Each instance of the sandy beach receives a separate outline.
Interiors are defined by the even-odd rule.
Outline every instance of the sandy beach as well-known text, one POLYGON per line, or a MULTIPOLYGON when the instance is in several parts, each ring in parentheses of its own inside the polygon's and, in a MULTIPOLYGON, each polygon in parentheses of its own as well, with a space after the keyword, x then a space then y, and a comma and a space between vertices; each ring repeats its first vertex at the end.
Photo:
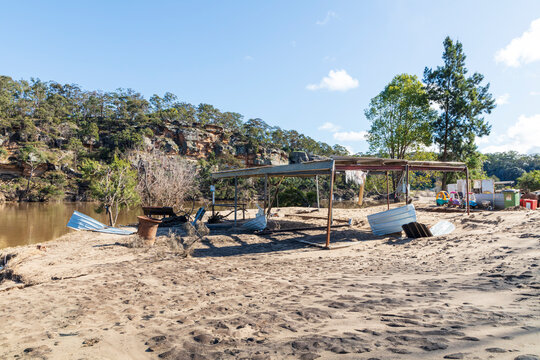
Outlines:
MULTIPOLYGON (((335 209, 335 219, 353 218, 353 226, 333 230, 333 244, 351 245, 325 251, 298 241, 324 242, 324 231, 281 232, 262 236, 215 230, 196 246, 191 257, 178 256, 167 244, 167 230, 160 230, 156 244, 150 248, 129 248, 130 237, 86 232, 72 232, 39 248, 35 245, 0 250, 1 256, 9 259, 0 282, 0 310, 2 322, 0 334, 0 359, 333 359, 536 359, 540 351, 540 211, 519 210, 475 213, 470 214, 430 212, 425 206, 417 205, 419 221, 431 226, 444 218, 457 226, 452 234, 436 238, 406 239, 373 236, 366 220, 367 214, 384 210, 385 206, 351 210, 335 209)), ((297 217, 302 208, 277 209, 276 221, 282 228, 302 222, 324 225, 326 221, 297 217)), ((313 215, 325 217, 325 209, 313 215)))

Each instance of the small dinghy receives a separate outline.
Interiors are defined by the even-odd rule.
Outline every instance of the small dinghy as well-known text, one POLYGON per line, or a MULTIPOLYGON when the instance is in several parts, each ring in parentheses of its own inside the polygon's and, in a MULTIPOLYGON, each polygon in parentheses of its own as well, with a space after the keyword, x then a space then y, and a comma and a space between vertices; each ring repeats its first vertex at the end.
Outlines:
POLYGON ((77 211, 74 211, 67 225, 67 227, 77 231, 84 230, 113 234, 124 235, 130 235, 136 232, 131 230, 121 229, 113 227, 106 226, 106 225, 94 219, 87 215, 81 213, 77 211))
POLYGON ((257 205, 259 209, 259 210, 255 218, 244 223, 241 227, 243 229, 251 230, 256 231, 261 231, 265 229, 267 225, 267 220, 263 209, 257 205))

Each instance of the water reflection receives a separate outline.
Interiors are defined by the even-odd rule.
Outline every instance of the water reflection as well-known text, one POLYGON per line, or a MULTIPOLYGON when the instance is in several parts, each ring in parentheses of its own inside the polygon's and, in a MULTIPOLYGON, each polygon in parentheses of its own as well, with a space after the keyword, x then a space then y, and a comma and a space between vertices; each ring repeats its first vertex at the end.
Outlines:
MULTIPOLYGON (((68 229, 66 225, 74 209, 90 216, 103 223, 107 223, 107 218, 105 214, 97 214, 94 209, 97 206, 93 203, 81 202, 79 203, 10 203, 0 204, 0 248, 38 243, 52 240, 73 230, 68 229)), ((138 222, 136 216, 142 213, 141 208, 135 208, 127 211, 122 211, 119 215, 118 224, 125 224, 138 222)))

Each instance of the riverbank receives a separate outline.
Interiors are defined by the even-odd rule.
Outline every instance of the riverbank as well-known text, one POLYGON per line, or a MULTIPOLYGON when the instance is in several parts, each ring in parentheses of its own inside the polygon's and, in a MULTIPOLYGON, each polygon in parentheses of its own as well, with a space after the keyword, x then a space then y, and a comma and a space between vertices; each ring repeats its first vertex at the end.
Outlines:
MULTIPOLYGON (((286 232, 263 236, 214 231, 194 248, 193 257, 183 258, 170 248, 167 233, 164 229, 153 248, 130 248, 130 237, 84 232, 68 234, 41 247, 33 245, 0 250, 0 254, 12 256, 8 263, 11 276, 0 283, 3 326, 0 335, 0 357, 64 359, 68 358, 133 359, 235 358, 308 359, 322 358, 365 359, 501 358, 512 359, 524 354, 540 354, 540 272, 540 211, 509 211, 476 213, 468 217, 458 213, 431 213, 418 206, 419 221, 431 225, 442 219, 452 221, 458 229, 448 236, 411 240, 372 236, 365 218, 365 214, 380 211, 385 207, 335 210, 335 219, 353 218, 353 226, 336 229, 333 233, 333 241, 351 246, 325 251, 297 241, 324 242, 323 231, 286 232)), ((306 220, 296 216, 300 208, 278 209, 277 221, 282 228, 306 220)), ((324 225, 324 220, 311 220, 312 224, 324 225)))

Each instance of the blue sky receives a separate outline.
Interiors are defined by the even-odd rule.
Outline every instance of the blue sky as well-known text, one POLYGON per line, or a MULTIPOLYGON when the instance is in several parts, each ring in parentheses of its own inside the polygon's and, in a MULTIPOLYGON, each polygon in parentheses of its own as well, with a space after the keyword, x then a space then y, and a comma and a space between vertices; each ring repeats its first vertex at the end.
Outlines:
POLYGON ((368 150, 362 134, 370 128, 363 112, 370 102, 397 73, 423 74, 424 67, 441 65, 442 43, 446 35, 463 42, 469 71, 483 73, 500 105, 486 118, 492 125, 492 135, 477 141, 481 151, 516 150, 522 152, 540 152, 540 1, 409 1, 46 1, 1 1, 0 22, 0 73, 17 79, 34 77, 66 83, 76 83, 86 89, 113 90, 120 87, 134 89, 149 97, 155 93, 173 92, 183 101, 212 104, 222 110, 239 112, 247 118, 260 117, 271 125, 300 131, 318 140, 345 145, 354 152, 368 150))

